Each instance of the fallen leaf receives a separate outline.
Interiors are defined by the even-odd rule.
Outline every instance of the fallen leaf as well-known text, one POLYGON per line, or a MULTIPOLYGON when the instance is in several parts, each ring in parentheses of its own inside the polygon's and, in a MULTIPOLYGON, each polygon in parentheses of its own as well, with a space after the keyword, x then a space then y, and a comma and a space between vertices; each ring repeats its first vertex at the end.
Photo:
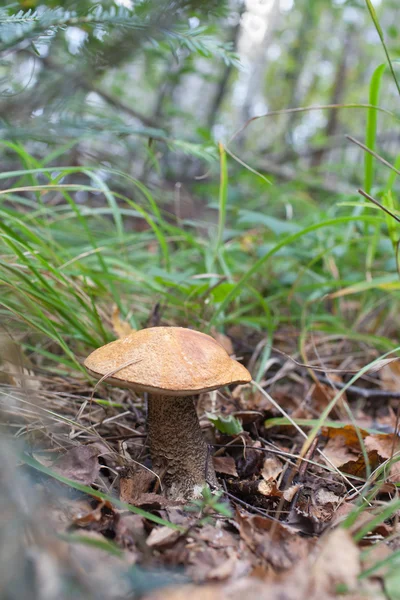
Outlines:
POLYGON ((121 475, 119 483, 120 485, 120 500, 130 504, 135 504, 139 499, 142 494, 147 493, 151 485, 155 479, 155 475, 146 469, 141 468, 137 470, 128 469, 121 475))
POLYGON ((256 449, 261 447, 261 443, 257 441, 251 447, 247 446, 244 449, 242 454, 237 458, 236 463, 237 470, 240 478, 245 479, 249 478, 256 473, 258 474, 264 460, 263 453, 256 449))
POLYGON ((295 484, 290 486, 290 487, 283 491, 283 497, 287 502, 291 502, 293 499, 296 493, 301 489, 301 485, 299 484, 295 484))
POLYGON ((118 518, 115 524, 115 540, 117 544, 125 548, 129 548, 131 551, 137 547, 144 547, 146 538, 145 525, 145 521, 143 516, 129 512, 123 512, 118 514, 118 518))
POLYGON ((267 481, 263 480, 259 482, 258 487, 258 492, 265 496, 269 497, 280 498, 282 497, 283 493, 277 486, 276 482, 271 480, 267 481))
POLYGON ((199 539, 205 542, 215 548, 222 548, 235 547, 238 541, 232 534, 218 524, 214 525, 207 524, 203 525, 196 534, 196 539, 199 539))
MULTIPOLYGON (((343 472, 347 474, 352 475, 363 478, 367 477, 367 470, 364 457, 363 455, 359 455, 359 457, 355 460, 350 460, 349 462, 342 464, 340 468, 343 472)), ((379 466, 380 462, 379 457, 376 451, 368 452, 368 458, 370 470, 373 471, 379 466)))
POLYGON ((351 446, 346 445, 345 437, 339 435, 330 439, 324 448, 324 455, 329 459, 332 464, 338 468, 347 463, 351 461, 357 460, 359 454, 359 450, 355 451, 351 446))
POLYGON ((127 336, 136 331, 136 329, 132 328, 130 324, 126 321, 122 320, 120 317, 120 312, 118 307, 115 303, 113 306, 111 318, 112 325, 114 332, 118 338, 123 338, 127 336))
POLYGON ((134 503, 132 501, 131 503, 138 507, 145 507, 149 509, 154 509, 154 510, 167 507, 171 502, 171 500, 169 500, 165 497, 159 494, 153 493, 144 493, 137 498, 134 503))
POLYGON ((277 457, 273 456, 265 458, 261 472, 262 477, 266 481, 275 481, 282 472, 283 470, 283 465, 277 457))
POLYGON ((392 553, 388 546, 382 543, 371 546, 363 557, 362 555, 362 566, 364 571, 368 570, 372 568, 379 563, 383 563, 381 566, 373 571, 373 577, 382 577, 389 571, 390 562, 384 564, 387 558, 392 555, 392 553))
MULTIPOLYGON (((360 514, 359 514, 355 523, 353 523, 349 529, 349 533, 353 534, 357 533, 361 529, 362 529, 371 522, 373 521, 376 515, 371 514, 369 510, 365 510, 360 514)), ((370 533, 386 538, 393 533, 393 527, 385 523, 381 523, 371 528, 370 533)))
POLYGON ((344 529, 338 528, 322 538, 321 542, 318 549, 318 553, 310 574, 312 581, 320 593, 333 591, 338 586, 342 585, 350 590, 357 587, 357 579, 361 571, 361 567, 359 550, 354 542, 350 533, 344 529))
POLYGON ((1 383, 5 383, 11 385, 22 388, 27 391, 38 391, 41 387, 41 382, 32 369, 33 365, 29 359, 25 354, 21 346, 16 342, 12 336, 7 333, 0 332, 0 363, 2 366, 0 376, 1 383))
POLYGON ((217 569, 226 562, 228 557, 225 550, 216 549, 205 544, 194 541, 187 545, 188 557, 188 562, 190 566, 188 570, 188 574, 192 580, 200 583, 209 581, 210 577, 210 572, 217 569))
POLYGON ((102 518, 102 509, 105 503, 100 502, 97 507, 89 511, 84 514, 77 515, 72 521, 74 525, 81 527, 86 527, 91 524, 100 522, 102 518))
POLYGON ((174 543, 178 539, 181 534, 179 531, 171 529, 170 527, 162 526, 158 527, 155 527, 151 532, 146 541, 147 546, 154 548, 160 548, 168 546, 174 543))
POLYGON ((61 475, 74 481, 87 485, 94 483, 98 476, 100 468, 98 457, 101 452, 101 448, 96 444, 86 445, 82 445, 72 448, 54 462, 51 468, 61 475))
POLYGON ((144 600, 221 600, 225 600, 226 596, 221 594, 223 593, 223 588, 219 585, 198 586, 194 585, 187 585, 183 586, 159 590, 146 596, 144 600))
POLYGON ((321 505, 332 504, 336 504, 340 502, 341 498, 337 495, 331 491, 325 488, 319 488, 315 493, 315 500, 317 504, 321 505))
POLYGON ((387 460, 393 458, 387 478, 387 483, 396 483, 400 482, 400 463, 399 459, 400 449, 400 440, 397 434, 376 434, 366 437, 365 442, 366 448, 371 451, 376 451, 377 453, 382 459, 387 460))
POLYGON ((337 438, 341 439, 343 444, 352 449, 356 451, 361 451, 359 436, 363 439, 369 435, 368 431, 358 428, 354 427, 354 425, 346 425, 340 428, 332 427, 322 427, 321 430, 322 435, 330 440, 337 439, 337 438))
POLYGON ((375 435, 370 435, 365 438, 364 442, 367 450, 371 451, 375 450, 381 458, 385 459, 389 459, 396 453, 400 452, 400 438, 395 434, 373 434, 375 435))
POLYGON ((215 580, 220 581, 228 579, 230 577, 232 577, 238 565, 238 559, 236 555, 232 553, 227 560, 226 560, 219 565, 211 569, 208 574, 208 580, 215 580))
MULTIPOLYGON (((396 364, 396 361, 400 360, 399 359, 399 357, 392 357, 390 358, 382 359, 376 362, 372 365, 369 368, 367 372, 370 373, 374 373, 379 371, 383 369, 389 365, 396 364)), ((399 372, 398 368, 394 367, 393 366, 393 370, 396 374, 399 372)), ((398 386, 396 389, 398 390, 398 386)))
POLYGON ((238 474, 236 468, 235 460, 232 457, 229 456, 225 457, 213 457, 213 461, 214 467, 216 472, 229 475, 233 477, 238 477, 238 474))
POLYGON ((314 542, 312 540, 300 537, 294 530, 280 522, 275 521, 256 515, 248 515, 237 510, 236 515, 239 526, 240 535, 249 548, 260 558, 264 560, 278 570, 290 569, 295 563, 307 556, 314 542))
POLYGON ((313 536, 321 533, 322 527, 323 525, 318 517, 314 516, 315 507, 311 506, 306 511, 302 510, 296 505, 290 512, 287 521, 287 525, 291 527, 292 531, 297 533, 300 532, 308 536, 313 536))
MULTIPOLYGON (((327 384, 320 382, 313 384, 311 392, 312 404, 315 409, 321 412, 335 396, 337 393, 337 389, 327 384)), ((347 394, 343 393, 339 400, 336 407, 340 409, 344 401, 346 401, 346 395, 347 394)), ((334 382, 342 383, 341 378, 332 373, 330 375, 330 379, 334 382)))

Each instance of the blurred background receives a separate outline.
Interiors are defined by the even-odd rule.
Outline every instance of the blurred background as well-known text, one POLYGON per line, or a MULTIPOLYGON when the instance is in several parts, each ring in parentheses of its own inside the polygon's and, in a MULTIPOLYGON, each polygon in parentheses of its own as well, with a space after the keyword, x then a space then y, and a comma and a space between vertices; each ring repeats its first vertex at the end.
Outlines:
MULTIPOLYGON (((136 2, 127 0, 44 2, 25 0, 2 9, 1 96, 2 138, 29 142, 29 149, 38 159, 57 149, 57 163, 67 165, 110 165, 153 185, 166 209, 184 218, 196 215, 193 204, 204 209, 213 192, 207 160, 215 158, 215 141, 226 143, 236 134, 229 147, 255 169, 284 181, 297 181, 302 188, 293 200, 301 203, 301 193, 311 184, 314 195, 353 190, 361 178, 360 163, 364 153, 346 140, 344 135, 364 136, 366 109, 324 109, 302 112, 289 112, 255 121, 239 132, 249 119, 279 110, 322 105, 365 104, 369 103, 369 85, 373 71, 384 59, 383 49, 364 0, 257 0, 222 2, 136 2), (7 15, 30 9, 31 16, 7 21, 7 15)), ((400 10, 395 0, 374 0, 394 60, 400 51, 397 25, 400 10)), ((385 115, 380 115, 379 139, 382 149, 389 153, 396 148, 397 137, 385 115)), ((231 193, 233 203, 246 195, 246 207, 252 209, 259 201, 249 189, 245 172, 231 193)), ((389 76, 383 82, 386 109, 393 109, 397 102, 397 91, 389 76)), ((2 167, 8 170, 16 167, 13 152, 3 152, 2 167)), ((278 191, 263 187, 263 201, 275 204, 278 191)), ((83 203, 87 198, 83 192, 78 200, 83 203)))

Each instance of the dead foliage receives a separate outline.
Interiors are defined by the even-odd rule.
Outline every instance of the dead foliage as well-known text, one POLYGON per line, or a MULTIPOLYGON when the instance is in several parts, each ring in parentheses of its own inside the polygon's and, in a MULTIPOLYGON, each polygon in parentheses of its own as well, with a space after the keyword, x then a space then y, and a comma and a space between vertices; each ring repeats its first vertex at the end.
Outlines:
MULTIPOLYGON (((240 420, 243 431, 232 437, 215 429, 204 419, 206 437, 215 450, 214 464, 219 480, 223 510, 205 500, 186 505, 172 505, 162 494, 162 482, 152 473, 146 438, 144 401, 125 390, 100 385, 91 400, 92 388, 84 379, 35 376, 34 383, 24 384, 36 369, 33 361, 11 369, 1 388, 2 434, 9 439, 16 436, 24 441, 23 451, 56 474, 93 489, 93 494, 79 491, 29 467, 20 456, 0 478, 16 490, 21 478, 30 477, 29 487, 40 500, 28 504, 19 550, 23 555, 29 548, 26 526, 40 541, 44 557, 51 556, 56 587, 62 562, 67 560, 69 577, 78 578, 76 560, 71 562, 71 551, 102 581, 107 576, 110 584, 95 597, 116 598, 133 591, 149 600, 191 598, 211 599, 331 599, 342 589, 348 598, 382 597, 382 586, 389 569, 384 565, 374 572, 373 565, 383 562, 397 546, 398 527, 396 510, 380 523, 376 523, 376 511, 387 502, 398 498, 396 484, 400 482, 400 444, 397 432, 397 398, 373 394, 369 403, 368 390, 395 393, 399 362, 385 361, 340 395, 327 420, 320 426, 306 454, 302 452, 304 441, 324 410, 362 363, 356 359, 342 363, 351 353, 351 345, 320 339, 316 358, 304 357, 294 362, 285 356, 291 352, 290 336, 277 337, 278 346, 258 389, 243 385, 222 394, 204 394, 197 406, 201 417, 207 410, 240 420), (348 520, 362 500, 366 506, 351 524, 348 520), (105 555, 112 570, 96 575, 105 555), (116 573, 122 574, 121 584, 114 582, 116 573), (366 569, 372 569, 372 576, 361 577, 366 569), (286 417, 270 426, 270 419, 286 417), (107 495, 107 499, 96 497, 96 491, 107 495), (132 580, 132 565, 138 570, 132 580), (321 376, 321 360, 325 370, 321 376)), ((220 338, 231 353, 253 360, 237 329, 231 337, 220 338)), ((112 321, 116 335, 125 335, 129 327, 114 310, 112 321)), ((12 510, 17 514, 22 509, 17 502, 12 510)), ((2 520, 6 522, 10 513, 3 511, 2 520)))

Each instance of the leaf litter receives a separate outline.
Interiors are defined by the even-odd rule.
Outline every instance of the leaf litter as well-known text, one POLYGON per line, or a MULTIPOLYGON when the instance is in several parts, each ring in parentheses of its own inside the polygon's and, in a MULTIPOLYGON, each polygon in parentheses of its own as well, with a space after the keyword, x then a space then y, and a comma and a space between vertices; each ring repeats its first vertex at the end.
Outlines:
MULTIPOLYGON (((397 403, 388 394, 368 403, 368 390, 395 391, 399 362, 385 359, 356 384, 366 391, 358 395, 356 386, 349 386, 328 417, 335 425, 321 423, 312 452, 302 456, 302 431, 308 432, 337 392, 336 386, 346 382, 346 375, 329 376, 329 368, 341 370, 340 360, 329 364, 326 375, 331 383, 317 382, 309 376, 309 367, 289 361, 278 351, 293 352, 284 336, 260 384, 275 401, 273 406, 257 387, 243 386, 212 396, 204 393, 198 404, 199 417, 208 414, 207 439, 215 448, 214 465, 219 477, 221 498, 212 500, 207 496, 193 503, 173 505, 162 496, 162 484, 152 471, 146 436, 144 402, 125 390, 100 385, 90 403, 92 388, 82 378, 39 378, 27 389, 15 368, 12 377, 2 380, 0 401, 2 438, 7 439, 7 454, 14 456, 8 445, 16 431, 25 451, 56 474, 105 494, 105 500, 72 488, 30 468, 16 459, 1 467, 2 495, 9 498, 21 487, 34 491, 23 510, 17 501, 12 504, 15 515, 21 512, 42 546, 36 569, 51 561, 54 589, 62 589, 62 563, 72 551, 89 570, 85 584, 95 589, 95 597, 119 598, 132 592, 148 599, 169 598, 270 598, 335 598, 339 590, 347 598, 384 597, 384 587, 393 589, 394 573, 385 563, 398 548, 398 510, 377 526, 373 518, 386 501, 396 501, 400 474, 400 444, 396 429, 397 403), (125 509, 117 501, 143 509, 139 515, 125 509), (353 541, 358 532, 366 530, 371 522, 371 529, 361 540, 353 541), (278 406, 288 417, 280 425, 278 406), (158 516, 158 524, 147 518, 148 513, 158 516), (350 406, 352 421, 345 406, 350 406)), ((130 328, 115 309, 111 320, 116 334, 124 336, 130 328)), ((236 334, 223 340, 232 353, 245 354, 236 334)), ((318 353, 334 356, 333 343, 320 338, 318 353)), ((65 571, 72 580, 79 579, 74 560, 65 571)), ((29 544, 17 538, 22 561, 29 551, 29 544)), ((341 354, 352 355, 351 342, 341 342, 341 354)), ((362 367, 355 358, 347 369, 350 373, 362 367)), ((3 536, 9 518, 3 513, 0 524, 3 536)))

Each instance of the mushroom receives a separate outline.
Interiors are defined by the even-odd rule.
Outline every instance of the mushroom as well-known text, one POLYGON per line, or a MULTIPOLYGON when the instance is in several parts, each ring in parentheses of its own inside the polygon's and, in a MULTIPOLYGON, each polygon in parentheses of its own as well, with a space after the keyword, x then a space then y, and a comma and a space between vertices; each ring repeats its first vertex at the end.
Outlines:
POLYGON ((201 430, 194 403, 194 397, 203 392, 214 390, 230 384, 246 383, 251 381, 251 375, 245 367, 230 357, 223 347, 209 335, 181 327, 155 327, 137 331, 124 338, 112 342, 93 351, 84 362, 85 368, 98 379, 104 376, 108 382, 148 394, 148 427, 150 451, 153 468, 161 479, 167 497, 178 500, 198 497, 207 481, 216 487, 217 482, 210 452, 201 430))

